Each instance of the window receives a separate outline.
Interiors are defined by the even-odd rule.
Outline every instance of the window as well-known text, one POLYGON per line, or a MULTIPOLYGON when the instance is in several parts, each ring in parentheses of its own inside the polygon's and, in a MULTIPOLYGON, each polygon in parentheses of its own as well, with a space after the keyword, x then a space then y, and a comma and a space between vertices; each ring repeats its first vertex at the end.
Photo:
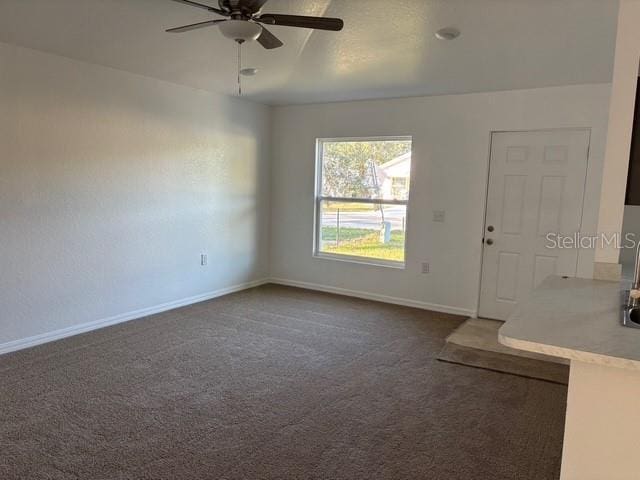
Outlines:
POLYGON ((381 137, 377 138, 335 139, 318 139, 317 144, 317 154, 315 255, 385 265, 402 266, 405 259, 405 238, 410 179, 412 137, 381 137))

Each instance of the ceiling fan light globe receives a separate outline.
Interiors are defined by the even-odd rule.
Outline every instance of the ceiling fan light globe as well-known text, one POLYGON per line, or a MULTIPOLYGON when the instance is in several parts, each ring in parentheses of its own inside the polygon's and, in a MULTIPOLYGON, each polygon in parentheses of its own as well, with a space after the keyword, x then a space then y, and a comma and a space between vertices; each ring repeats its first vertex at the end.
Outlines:
POLYGON ((262 28, 259 24, 245 20, 238 20, 233 19, 222 22, 218 25, 222 34, 226 37, 236 41, 247 41, 256 40, 262 32, 262 28))

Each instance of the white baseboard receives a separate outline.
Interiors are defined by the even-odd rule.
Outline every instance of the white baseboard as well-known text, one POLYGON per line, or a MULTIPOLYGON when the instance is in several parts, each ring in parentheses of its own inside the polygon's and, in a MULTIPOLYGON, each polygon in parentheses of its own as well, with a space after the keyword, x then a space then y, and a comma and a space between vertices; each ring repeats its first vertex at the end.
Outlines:
POLYGON ((72 336, 144 317, 211 299, 239 291, 270 283, 302 288, 394 304, 434 311, 464 316, 475 317, 476 311, 455 307, 372 293, 324 285, 278 278, 268 278, 245 283, 190 297, 142 309, 137 310, 95 321, 85 323, 41 334, 0 344, 0 355, 72 336))
POLYGON ((0 344, 0 355, 11 352, 35 346, 53 341, 113 325, 129 321, 211 299, 239 291, 259 286, 269 282, 269 279, 260 279, 198 295, 150 307, 133 311, 99 320, 76 325, 69 327, 29 337, 0 344))
POLYGON ((425 302, 409 299, 389 296, 373 293, 311 283, 279 278, 270 278, 268 282, 282 285, 296 287, 354 297, 382 302, 445 313, 470 317, 475 317, 477 313, 473 310, 465 309, 457 307, 425 302))

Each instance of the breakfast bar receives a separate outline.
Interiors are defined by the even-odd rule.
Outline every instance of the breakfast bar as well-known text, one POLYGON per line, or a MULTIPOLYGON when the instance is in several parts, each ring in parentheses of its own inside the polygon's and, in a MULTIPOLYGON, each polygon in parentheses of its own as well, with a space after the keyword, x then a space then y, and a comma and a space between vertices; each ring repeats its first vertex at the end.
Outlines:
POLYGON ((561 473, 561 480, 625 480, 640 479, 640 456, 635 449, 640 443, 640 329, 623 327, 621 319, 624 297, 622 283, 553 276, 546 279, 534 292, 528 301, 522 303, 499 330, 499 341, 508 347, 570 359, 570 370, 561 473))

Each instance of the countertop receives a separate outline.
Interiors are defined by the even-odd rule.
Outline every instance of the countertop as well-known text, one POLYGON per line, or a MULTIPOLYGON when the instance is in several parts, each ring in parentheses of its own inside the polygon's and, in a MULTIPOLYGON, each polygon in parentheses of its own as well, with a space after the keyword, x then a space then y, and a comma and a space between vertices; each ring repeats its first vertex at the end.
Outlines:
POLYGON ((640 330, 622 326, 620 309, 622 301, 621 293, 626 283, 552 276, 546 279, 532 294, 528 301, 522 303, 499 330, 499 342, 513 348, 581 361, 609 366, 640 370, 640 330))

